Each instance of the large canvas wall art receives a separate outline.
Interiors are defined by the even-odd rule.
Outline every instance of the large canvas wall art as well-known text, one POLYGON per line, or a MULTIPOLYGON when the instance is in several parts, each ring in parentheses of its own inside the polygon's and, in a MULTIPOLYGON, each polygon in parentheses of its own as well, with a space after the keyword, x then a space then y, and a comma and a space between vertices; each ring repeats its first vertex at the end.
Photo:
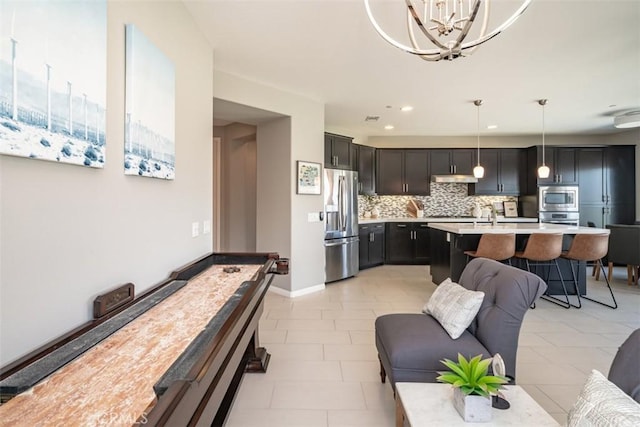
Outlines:
POLYGON ((21 0, 0 0, 0 154, 4 154, 102 168, 105 161, 105 135, 107 64, 107 19, 106 0, 84 0, 80 1, 50 0, 29 1, 21 0))
POLYGON ((175 71, 173 63, 134 25, 126 25, 126 96, 125 137, 125 174, 168 179, 175 179, 175 71))

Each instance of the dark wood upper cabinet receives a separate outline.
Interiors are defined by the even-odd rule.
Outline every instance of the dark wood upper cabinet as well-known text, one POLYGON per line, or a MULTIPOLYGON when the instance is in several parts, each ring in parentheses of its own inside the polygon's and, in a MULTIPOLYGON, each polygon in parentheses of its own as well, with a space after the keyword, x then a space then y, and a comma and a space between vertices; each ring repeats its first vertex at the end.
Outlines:
POLYGON ((543 154, 542 146, 530 147, 528 163, 529 176, 528 192, 531 194, 535 193, 537 185, 561 184, 572 185, 578 184, 577 148, 571 147, 546 146, 544 152, 545 163, 550 169, 550 174, 548 178, 537 178, 537 169, 542 164, 543 154))
POLYGON ((429 150, 419 149, 378 149, 376 156, 377 160, 376 177, 376 193, 382 195, 429 195, 429 150))
POLYGON ((376 184, 377 193, 381 195, 400 195, 405 194, 404 189, 404 150, 388 149, 378 149, 377 153, 376 184))
POLYGON ((356 157, 354 170, 358 170, 358 178, 359 184, 358 193, 364 195, 371 195, 376 194, 375 179, 376 153, 376 148, 357 144, 351 144, 354 149, 353 153, 356 157))
POLYGON ((352 151, 351 147, 353 138, 335 134, 325 133, 325 159, 324 157, 325 168, 343 169, 350 170, 352 169, 351 155, 352 151))
POLYGON ((475 184, 475 195, 519 195, 521 192, 521 187, 526 169, 524 162, 524 151, 520 149, 481 149, 480 154, 480 163, 484 168, 485 173, 483 178, 478 179, 478 183, 475 184))
POLYGON ((453 174, 472 175, 475 164, 475 150, 471 149, 429 149, 430 159, 430 169, 431 175, 442 175, 453 174))

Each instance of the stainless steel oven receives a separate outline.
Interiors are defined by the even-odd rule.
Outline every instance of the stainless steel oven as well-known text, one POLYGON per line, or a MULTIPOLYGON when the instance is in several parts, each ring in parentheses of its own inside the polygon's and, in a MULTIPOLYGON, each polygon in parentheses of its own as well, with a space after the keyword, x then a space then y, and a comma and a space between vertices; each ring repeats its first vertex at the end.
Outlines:
POLYGON ((579 186, 540 186, 538 189, 538 210, 540 214, 547 212, 579 212, 579 186))
POLYGON ((579 226, 579 212, 539 212, 539 222, 544 223, 552 223, 568 225, 575 226, 579 226))

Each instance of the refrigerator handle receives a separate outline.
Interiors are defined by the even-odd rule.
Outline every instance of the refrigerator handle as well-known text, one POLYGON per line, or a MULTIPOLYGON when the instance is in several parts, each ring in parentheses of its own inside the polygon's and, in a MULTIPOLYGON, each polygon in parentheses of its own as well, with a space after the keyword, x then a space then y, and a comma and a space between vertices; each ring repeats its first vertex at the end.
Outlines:
POLYGON ((339 196, 340 212, 340 218, 342 231, 346 231, 347 225, 347 208, 346 204, 347 200, 346 193, 346 180, 344 176, 340 176, 340 192, 339 196))

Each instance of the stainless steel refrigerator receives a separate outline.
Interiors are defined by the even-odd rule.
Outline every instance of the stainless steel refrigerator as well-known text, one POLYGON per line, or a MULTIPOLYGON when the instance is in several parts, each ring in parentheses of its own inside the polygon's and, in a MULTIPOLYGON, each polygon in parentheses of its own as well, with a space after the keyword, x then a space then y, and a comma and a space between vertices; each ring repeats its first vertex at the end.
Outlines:
POLYGON ((353 276, 359 271, 358 212, 357 200, 358 174, 354 171, 331 169, 324 169, 324 176, 325 250, 325 283, 331 282, 353 276))

